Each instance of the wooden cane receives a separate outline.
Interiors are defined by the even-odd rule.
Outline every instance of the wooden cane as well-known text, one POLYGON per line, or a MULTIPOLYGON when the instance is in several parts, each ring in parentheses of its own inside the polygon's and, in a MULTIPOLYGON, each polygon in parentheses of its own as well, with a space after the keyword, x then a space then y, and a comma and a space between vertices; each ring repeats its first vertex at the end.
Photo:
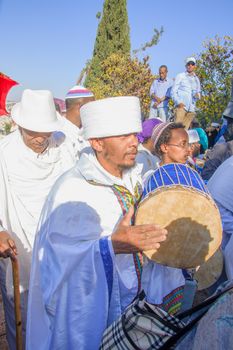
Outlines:
POLYGON ((18 260, 16 259, 11 259, 12 265, 13 282, 14 288, 14 305, 15 317, 16 337, 16 349, 19 350, 23 350, 22 333, 22 322, 20 304, 20 297, 19 278, 19 269, 18 260))

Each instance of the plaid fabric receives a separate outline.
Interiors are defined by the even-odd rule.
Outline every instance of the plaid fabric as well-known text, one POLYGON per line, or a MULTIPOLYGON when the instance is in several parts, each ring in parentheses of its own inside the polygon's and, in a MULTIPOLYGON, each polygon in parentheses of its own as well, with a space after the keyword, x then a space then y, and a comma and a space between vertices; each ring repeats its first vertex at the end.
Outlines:
POLYGON ((131 350, 139 349, 141 350, 158 349, 172 336, 185 326, 185 324, 177 318, 169 314, 165 311, 145 301, 145 299, 141 300, 139 298, 126 309, 121 318, 114 322, 104 333, 101 345, 100 350, 109 350, 113 349, 126 350, 126 349, 131 350))

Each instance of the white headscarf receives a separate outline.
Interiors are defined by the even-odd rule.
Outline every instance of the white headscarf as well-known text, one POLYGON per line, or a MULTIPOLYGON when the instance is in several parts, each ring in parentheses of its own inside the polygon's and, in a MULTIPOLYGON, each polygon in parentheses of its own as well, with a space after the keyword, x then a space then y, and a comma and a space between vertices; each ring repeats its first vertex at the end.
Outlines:
POLYGON ((130 96, 123 96, 121 97, 113 97, 95 101, 87 103, 80 109, 80 113, 85 139, 106 137, 130 134, 131 133, 137 133, 142 130, 141 121, 141 115, 140 102, 138 97, 130 96))

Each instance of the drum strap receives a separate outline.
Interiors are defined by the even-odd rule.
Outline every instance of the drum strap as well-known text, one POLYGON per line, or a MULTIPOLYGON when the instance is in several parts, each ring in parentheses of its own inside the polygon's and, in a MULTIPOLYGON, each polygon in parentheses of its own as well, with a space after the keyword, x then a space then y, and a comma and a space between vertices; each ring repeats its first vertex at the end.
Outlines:
POLYGON ((182 268, 182 272, 185 279, 185 283, 183 293, 183 298, 181 307, 180 312, 186 311, 187 310, 191 308, 193 304, 193 302, 197 288, 197 282, 187 270, 183 269, 182 268))
MULTIPOLYGON (((136 209, 141 196, 142 190, 141 186, 138 182, 134 190, 134 197, 129 190, 122 186, 118 185, 114 185, 111 187, 113 191, 117 198, 122 210, 124 216, 132 205, 136 211, 136 209)), ((134 263, 138 281, 138 293, 140 292, 141 288, 141 279, 143 263, 143 256, 141 252, 137 252, 139 253, 133 253, 133 255, 134 263)), ((132 223, 133 225, 135 217, 133 216, 132 223)))

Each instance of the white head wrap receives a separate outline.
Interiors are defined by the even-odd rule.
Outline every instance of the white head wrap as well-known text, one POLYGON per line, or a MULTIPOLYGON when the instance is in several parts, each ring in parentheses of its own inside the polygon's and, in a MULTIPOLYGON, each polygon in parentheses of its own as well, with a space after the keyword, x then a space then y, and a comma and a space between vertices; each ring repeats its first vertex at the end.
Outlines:
POLYGON ((200 138, 198 133, 197 130, 193 129, 189 130, 188 131, 189 141, 190 145, 191 143, 200 142, 200 138))
POLYGON ((122 135, 141 132, 142 128, 140 102, 138 97, 130 96, 123 96, 121 97, 113 97, 90 102, 81 107, 80 112, 84 136, 85 139, 95 138, 99 138, 122 135))

